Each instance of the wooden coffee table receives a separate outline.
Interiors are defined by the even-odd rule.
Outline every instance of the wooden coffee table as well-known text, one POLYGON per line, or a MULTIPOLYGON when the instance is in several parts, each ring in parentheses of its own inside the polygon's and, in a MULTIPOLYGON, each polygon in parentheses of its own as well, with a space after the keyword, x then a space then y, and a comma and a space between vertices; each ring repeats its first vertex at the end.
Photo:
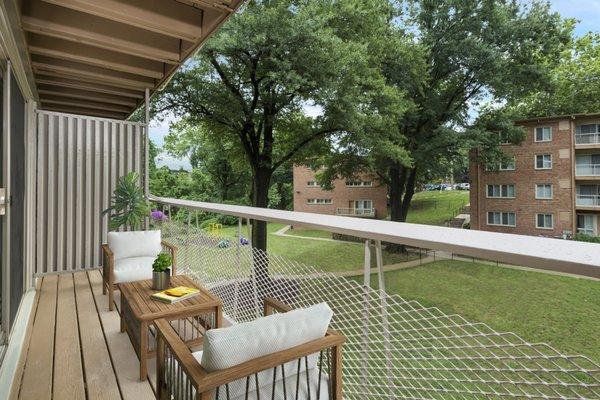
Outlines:
POLYGON ((171 304, 165 303, 152 299, 151 295, 157 291, 152 289, 152 280, 145 280, 118 284, 121 295, 121 332, 127 332, 140 361, 140 380, 147 379, 147 359, 156 356, 155 348, 150 349, 149 340, 152 333, 151 324, 158 319, 167 319, 178 332, 187 345, 191 347, 202 343, 202 333, 208 329, 221 327, 222 321, 222 301, 205 289, 194 283, 191 279, 184 275, 171 277, 171 287, 182 286, 193 287, 200 290, 199 294, 186 300, 171 304))

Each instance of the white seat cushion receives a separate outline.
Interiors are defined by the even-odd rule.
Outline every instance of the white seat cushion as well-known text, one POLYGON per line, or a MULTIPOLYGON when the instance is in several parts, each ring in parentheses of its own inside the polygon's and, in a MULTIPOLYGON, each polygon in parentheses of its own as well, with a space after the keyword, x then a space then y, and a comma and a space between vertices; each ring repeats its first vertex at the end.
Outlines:
MULTIPOLYGON (((324 337, 327 331, 333 312, 325 302, 307 308, 294 310, 286 313, 280 313, 257 319, 253 321, 235 325, 225 328, 208 330, 204 335, 203 352, 194 355, 200 359, 201 366, 209 371, 225 369, 253 359, 287 349, 324 337)), ((229 383, 230 396, 235 397, 245 393, 245 379, 229 383)), ((318 354, 308 356, 307 364, 303 359, 300 366, 300 372, 317 368, 318 354)), ((265 385, 270 385, 273 380, 272 369, 259 373, 259 388, 265 385)), ((297 360, 284 364, 286 378, 298 374, 297 360)), ((280 367, 277 371, 278 379, 282 378, 280 367)))
POLYGON ((325 302, 306 308, 293 310, 289 312, 275 314, 257 319, 253 321, 239 324, 224 328, 209 330, 205 333, 201 363, 202 367, 209 371, 224 369, 231 367, 252 359, 284 350, 324 337, 327 331, 333 312, 325 302))
POLYGON ((162 251, 161 240, 161 233, 158 229, 151 231, 112 232, 108 233, 107 239, 109 248, 113 252, 115 260, 133 257, 155 257, 162 251))
POLYGON ((141 280, 152 279, 152 265, 156 257, 131 257, 129 258, 124 258, 115 260, 114 271, 114 283, 119 283, 136 281, 141 280))

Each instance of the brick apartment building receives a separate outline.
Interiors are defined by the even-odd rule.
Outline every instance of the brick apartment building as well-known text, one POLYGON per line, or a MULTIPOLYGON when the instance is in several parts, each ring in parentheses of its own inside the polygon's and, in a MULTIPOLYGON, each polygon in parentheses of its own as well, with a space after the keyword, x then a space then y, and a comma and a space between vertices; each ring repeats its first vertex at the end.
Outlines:
POLYGON ((307 167, 297 165, 293 166, 293 179, 294 211, 309 212, 313 213, 383 219, 387 217, 387 198, 388 190, 387 185, 383 184, 372 174, 359 174, 357 178, 352 180, 338 179, 333 182, 333 190, 325 190, 317 183, 314 171, 307 167))
POLYGON ((469 173, 471 182, 470 202, 471 206, 471 229, 541 236, 560 237, 580 232, 595 236, 600 235, 600 113, 558 116, 518 121, 515 123, 526 128, 527 136, 521 145, 502 144, 504 151, 513 157, 512 161, 494 168, 471 161, 469 173))

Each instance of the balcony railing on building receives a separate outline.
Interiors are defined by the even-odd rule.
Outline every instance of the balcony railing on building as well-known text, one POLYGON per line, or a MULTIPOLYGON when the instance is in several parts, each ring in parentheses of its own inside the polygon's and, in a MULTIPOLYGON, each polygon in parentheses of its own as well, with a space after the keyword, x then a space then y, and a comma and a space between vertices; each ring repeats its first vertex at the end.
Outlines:
POLYGON ((376 217, 376 212, 375 208, 342 208, 338 207, 336 210, 336 215, 343 216, 363 217, 374 218, 376 217))
POLYGON ((596 207, 600 207, 600 195, 591 195, 577 194, 576 199, 576 205, 581 206, 596 207))
POLYGON ((575 135, 575 144, 578 145, 596 144, 600 144, 600 133, 578 133, 576 134, 575 135))
POLYGON ((600 176, 600 164, 576 164, 576 176, 600 176))

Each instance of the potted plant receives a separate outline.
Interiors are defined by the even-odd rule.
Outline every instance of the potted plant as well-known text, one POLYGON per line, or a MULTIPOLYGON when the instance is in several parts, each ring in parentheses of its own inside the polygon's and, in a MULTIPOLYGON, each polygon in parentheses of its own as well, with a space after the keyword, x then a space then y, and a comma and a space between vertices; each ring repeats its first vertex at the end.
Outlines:
POLYGON ((160 253, 155 260, 152 265, 153 271, 153 289, 158 290, 162 290, 167 289, 170 285, 170 268, 172 264, 172 259, 170 255, 166 253, 160 253))
POLYGON ((141 228, 144 220, 149 214, 150 208, 139 183, 139 174, 135 172, 131 172, 119 178, 111 203, 110 207, 102 212, 102 214, 107 214, 112 212, 109 223, 109 228, 114 231, 118 230, 122 225, 132 230, 137 230, 141 228))

